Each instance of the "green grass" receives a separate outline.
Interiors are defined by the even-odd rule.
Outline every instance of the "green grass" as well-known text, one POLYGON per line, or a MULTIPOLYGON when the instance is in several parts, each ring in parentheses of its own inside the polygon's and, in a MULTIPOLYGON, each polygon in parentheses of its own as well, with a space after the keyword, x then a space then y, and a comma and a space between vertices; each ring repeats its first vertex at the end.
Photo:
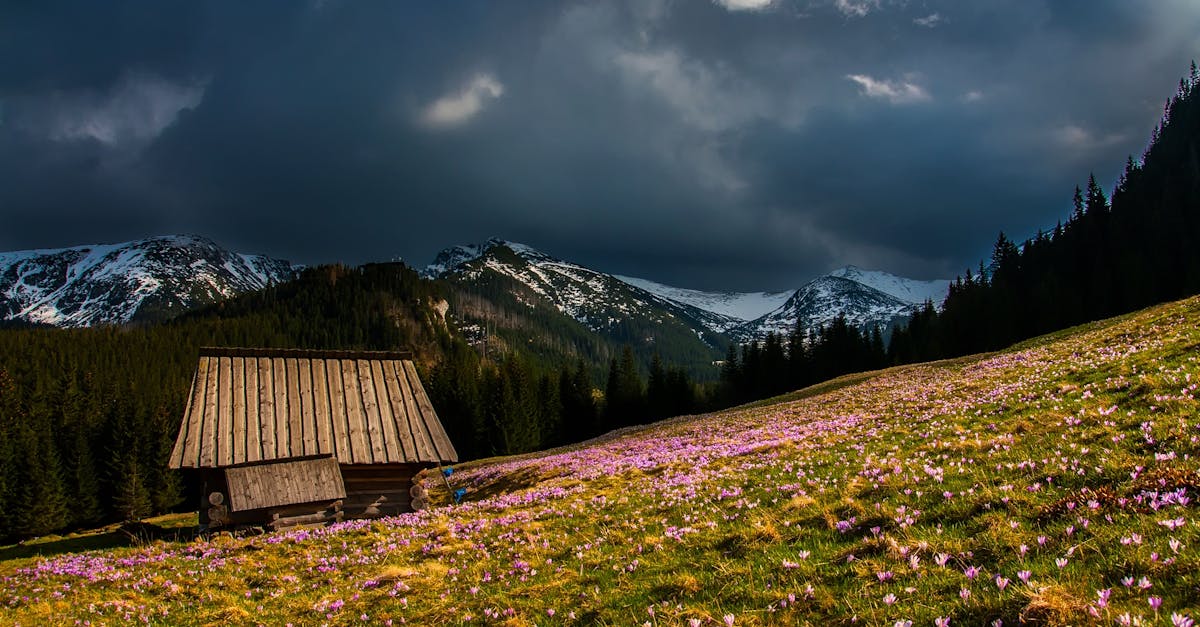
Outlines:
MULTIPOLYGON (((147 622, 151 624, 435 624, 770 625, 930 625, 947 618, 955 625, 1170 623, 1200 616, 1200 522, 1195 513, 1200 491, 1200 406, 1195 397, 1200 378, 1200 299, 1192 299, 1042 337, 999 353, 851 375, 765 402, 707 415, 674 419, 546 452, 460 464, 450 479, 453 488, 467 488, 467 502, 391 519, 236 539, 151 544, 0 562, 0 622, 28 624, 147 622)), ((440 477, 424 478, 434 501, 450 502, 440 477)))

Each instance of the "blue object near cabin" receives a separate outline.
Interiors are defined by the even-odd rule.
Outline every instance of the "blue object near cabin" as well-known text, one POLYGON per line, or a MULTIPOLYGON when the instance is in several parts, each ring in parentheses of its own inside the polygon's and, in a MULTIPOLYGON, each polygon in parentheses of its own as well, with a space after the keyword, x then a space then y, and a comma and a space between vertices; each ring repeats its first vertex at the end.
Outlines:
POLYGON ((448 477, 452 475, 453 473, 453 467, 447 467, 442 470, 444 477, 448 477))
POLYGON ((461 502, 462 499, 465 495, 467 491, 465 488, 460 488, 454 491, 454 499, 456 504, 461 502))

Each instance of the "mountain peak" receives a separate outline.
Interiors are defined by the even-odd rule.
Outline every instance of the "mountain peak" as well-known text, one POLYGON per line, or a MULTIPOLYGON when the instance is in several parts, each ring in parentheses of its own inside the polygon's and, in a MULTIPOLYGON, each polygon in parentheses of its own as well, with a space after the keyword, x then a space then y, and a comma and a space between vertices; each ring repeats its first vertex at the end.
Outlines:
POLYGON ((557 261, 556 259, 528 245, 497 237, 492 237, 479 244, 459 244, 444 249, 437 254, 432 262, 419 272, 424 278, 435 278, 443 275, 467 263, 471 262, 484 256, 498 248, 503 248, 511 251, 520 258, 530 262, 557 261))

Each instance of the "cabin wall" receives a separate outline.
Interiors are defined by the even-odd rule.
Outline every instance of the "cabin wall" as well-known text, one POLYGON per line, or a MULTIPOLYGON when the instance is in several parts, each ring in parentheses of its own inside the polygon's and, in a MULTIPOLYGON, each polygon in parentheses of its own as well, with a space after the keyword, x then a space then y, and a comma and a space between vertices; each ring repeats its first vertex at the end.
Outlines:
POLYGON ((354 465, 343 464, 341 467, 346 493, 343 510, 347 518, 364 518, 395 515, 412 511, 410 491, 414 476, 421 470, 431 466, 427 464, 388 464, 354 465))
POLYGON ((197 502, 199 510, 199 523, 202 528, 220 529, 240 525, 254 525, 263 524, 269 521, 269 514, 263 510, 254 510, 239 512, 231 511, 228 495, 229 490, 225 475, 224 469, 204 469, 199 471, 201 490, 197 502), (222 494, 224 498, 223 503, 215 506, 209 502, 209 495, 215 492, 222 494), (221 516, 219 520, 213 521, 212 513, 217 513, 221 516))

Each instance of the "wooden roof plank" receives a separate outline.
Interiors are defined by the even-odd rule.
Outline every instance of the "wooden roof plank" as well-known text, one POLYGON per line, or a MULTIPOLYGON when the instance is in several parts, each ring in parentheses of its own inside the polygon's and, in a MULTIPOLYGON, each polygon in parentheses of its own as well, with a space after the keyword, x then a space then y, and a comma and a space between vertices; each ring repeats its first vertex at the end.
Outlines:
POLYGON ((384 361, 374 359, 370 364, 377 398, 384 444, 386 449, 388 462, 401 462, 405 459, 404 452, 399 443, 391 399, 391 395, 388 384, 389 377, 385 375, 384 361))
POLYGON ((188 401, 172 453, 168 464, 170 468, 176 469, 184 467, 185 460, 195 459, 188 454, 188 439, 195 441, 194 429, 192 424, 193 416, 193 410, 197 407, 196 400, 197 381, 199 377, 199 368, 194 372, 188 396, 188 401))
POLYGON ((381 411, 376 392, 372 366, 372 362, 364 360, 356 360, 356 366, 358 373, 363 405, 364 418, 366 423, 367 451, 371 459, 371 463, 384 463, 388 462, 387 453, 384 441, 381 411))
POLYGON ((417 454, 413 440, 404 398, 405 393, 397 379, 397 375, 400 371, 397 367, 398 361, 394 360, 380 362, 392 415, 392 424, 399 447, 400 459, 407 461, 417 461, 417 454))
POLYGON ((259 365, 255 357, 244 358, 244 383, 246 420, 246 454, 245 461, 250 462, 256 462, 263 459, 260 409, 259 405, 260 395, 258 379, 259 365))
MULTIPOLYGON (((372 463, 369 451, 364 414, 362 403, 362 396, 357 373, 357 364, 355 360, 346 359, 341 361, 344 395, 349 433, 350 463, 372 463)), ((346 459, 338 458, 345 463, 346 459)))
POLYGON ((230 397, 232 429, 231 436, 231 463, 237 463, 247 459, 246 443, 247 437, 247 424, 245 376, 245 358, 239 357, 230 357, 232 375, 230 397))
POLYGON ((290 449, 289 428, 287 423, 288 417, 287 378, 286 369, 283 358, 271 358, 271 374, 275 400, 274 407, 274 433, 276 445, 276 458, 285 458, 294 456, 294 452, 290 449))
POLYGON ((314 410, 314 418, 317 436, 317 454, 324 455, 334 455, 332 428, 332 422, 330 412, 330 402, 326 371, 326 361, 322 359, 312 359, 310 364, 314 410))
POLYGON ((215 436, 216 463, 223 466, 232 464, 232 409, 230 401, 231 397, 232 370, 231 366, 232 358, 228 357, 218 357, 218 389, 215 403, 217 422, 217 430, 215 436))
POLYGON ((404 391, 404 399, 409 429, 412 436, 416 453, 415 461, 434 461, 435 454, 431 447, 429 440, 423 436, 422 430, 423 422, 420 416, 420 409, 414 397, 412 385, 408 380, 406 362, 401 361, 396 363, 397 379, 400 383, 404 391))
POLYGON ((198 454, 200 467, 214 467, 218 464, 215 454, 215 442, 217 411, 217 399, 218 369, 217 358, 208 358, 203 415, 204 419, 201 428, 201 435, 198 454))
POLYGON ((295 457, 304 456, 305 421, 301 412, 303 402, 300 390, 298 360, 294 358, 284 358, 284 363, 287 381, 287 397, 288 403, 287 424, 289 432, 289 456, 295 457))
POLYGON ((276 431, 274 415, 275 395, 271 358, 256 358, 258 369, 260 437, 263 451, 263 459, 275 459, 279 458, 275 436, 276 431))
POLYGON ((349 464, 352 459, 350 444, 349 424, 345 406, 344 393, 336 393, 340 391, 344 392, 344 384, 342 378, 341 360, 326 360, 327 379, 330 392, 331 416, 333 442, 337 459, 349 464))
POLYGON ((302 455, 307 456, 317 455, 318 450, 316 416, 314 405, 312 377, 312 359, 296 359, 291 361, 295 361, 298 371, 298 376, 300 415, 300 423, 302 427, 302 455))

